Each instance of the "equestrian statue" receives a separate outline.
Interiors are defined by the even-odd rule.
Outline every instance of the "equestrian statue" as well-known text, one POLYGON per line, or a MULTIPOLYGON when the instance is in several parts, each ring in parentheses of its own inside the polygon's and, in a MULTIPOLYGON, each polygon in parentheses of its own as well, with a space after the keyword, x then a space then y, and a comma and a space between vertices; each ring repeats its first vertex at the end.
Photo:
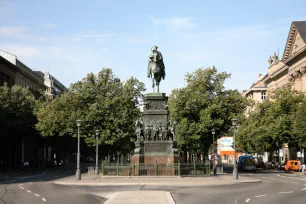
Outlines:
POLYGON ((154 94, 155 92, 155 87, 157 87, 157 93, 159 93, 159 86, 161 79, 164 79, 165 77, 165 68, 162 55, 157 49, 159 48, 157 46, 153 46, 151 49, 152 52, 151 53, 149 56, 148 69, 148 75, 147 73, 148 78, 152 78, 152 86, 154 94))

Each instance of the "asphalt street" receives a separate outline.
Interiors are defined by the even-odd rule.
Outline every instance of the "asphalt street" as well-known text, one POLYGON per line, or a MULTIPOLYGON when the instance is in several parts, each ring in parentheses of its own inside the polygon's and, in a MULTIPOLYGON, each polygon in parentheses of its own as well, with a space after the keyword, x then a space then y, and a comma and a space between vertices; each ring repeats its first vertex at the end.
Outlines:
POLYGON ((99 204, 104 203, 106 199, 92 194, 84 190, 77 188, 73 188, 65 186, 55 185, 53 183, 54 180, 60 179, 66 176, 72 176, 75 172, 75 167, 61 167, 54 169, 47 169, 43 171, 32 172, 24 173, 16 173, 4 175, 0 175, 0 203, 9 204, 9 203, 24 204, 54 203, 59 204, 63 203, 64 204, 68 203, 81 204, 90 203, 95 204, 99 204))
POLYGON ((210 187, 194 187, 156 186, 98 186, 94 187, 86 186, 81 187, 71 186, 62 186, 53 184, 53 181, 60 179, 64 177, 73 175, 75 171, 74 167, 61 167, 56 169, 48 169, 45 171, 23 173, 5 174, 0 174, 0 203, 8 204, 11 203, 29 204, 44 203, 54 203, 59 204, 63 203, 90 204, 104 203, 107 200, 105 195, 120 191, 140 191, 160 190, 170 192, 172 196, 177 204, 195 204, 199 203, 204 204, 236 204, 247 203, 288 204, 292 203, 297 204, 306 204, 306 177, 297 174, 269 173, 243 174, 263 181, 259 183, 240 184, 210 187))
POLYGON ((243 203, 258 204, 266 203, 267 204, 306 204, 306 178, 287 174, 278 174, 274 173, 272 174, 250 174, 249 176, 262 180, 262 183, 246 184, 241 184, 224 186, 206 187, 200 187, 179 189, 171 193, 177 204, 214 204, 218 203, 227 204, 239 204, 243 203))

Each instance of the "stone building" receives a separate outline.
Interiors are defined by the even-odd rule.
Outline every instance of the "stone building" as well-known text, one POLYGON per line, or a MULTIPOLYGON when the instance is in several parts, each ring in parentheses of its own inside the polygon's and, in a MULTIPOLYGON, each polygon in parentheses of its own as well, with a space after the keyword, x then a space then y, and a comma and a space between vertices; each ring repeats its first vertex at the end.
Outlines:
MULTIPOLYGON (((306 21, 294 21, 291 25, 282 58, 280 59, 276 53, 271 57, 268 60, 269 65, 267 74, 263 76, 259 75, 257 81, 253 83, 251 87, 247 90, 243 91, 242 95, 253 99, 257 102, 261 102, 266 99, 269 94, 269 92, 277 88, 279 88, 291 82, 295 90, 304 92, 306 95, 306 21)), ((288 157, 288 152, 286 155, 286 149, 284 149, 284 153, 283 157, 288 157)), ((304 153, 300 153, 301 157, 304 153)))
MULTIPOLYGON (((66 90, 66 87, 61 83, 53 76, 50 73, 46 72, 35 71, 30 68, 19 60, 18 61, 17 56, 11 54, 0 50, 0 86, 4 85, 5 83, 9 86, 17 85, 29 89, 36 97, 40 96, 41 91, 45 92, 45 94, 50 96, 53 98, 61 93, 66 90)), ((7 162, 8 166, 14 168, 19 168, 24 161, 31 161, 36 162, 38 166, 42 160, 49 161, 52 159, 52 147, 46 143, 46 140, 40 136, 36 134, 37 135, 22 135, 18 141, 14 140, 7 144, 2 144, 0 147, 0 161, 7 162)))
POLYGON ((41 74, 36 73, 31 69, 20 61, 18 60, 16 56, 0 50, 0 85, 2 85, 6 82, 9 86, 18 85, 25 88, 27 87, 32 91, 35 93, 39 93, 40 90, 46 90, 47 87, 44 84, 44 78, 41 74))
POLYGON ((66 90, 66 87, 53 76, 49 72, 45 72, 37 71, 31 69, 25 64, 18 60, 16 56, 6 52, 0 50, 0 85, 7 83, 9 86, 18 85, 25 88, 29 88, 32 92, 37 94, 41 91, 44 91, 48 95, 54 97, 66 90))

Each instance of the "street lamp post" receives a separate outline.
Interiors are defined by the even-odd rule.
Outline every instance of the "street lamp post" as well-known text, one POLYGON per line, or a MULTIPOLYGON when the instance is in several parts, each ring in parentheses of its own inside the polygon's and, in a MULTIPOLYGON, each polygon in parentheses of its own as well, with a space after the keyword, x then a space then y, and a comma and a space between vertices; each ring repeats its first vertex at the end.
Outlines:
POLYGON ((215 153, 215 131, 214 127, 211 131, 213 136, 213 153, 215 153))
POLYGON ((238 119, 235 118, 231 120, 232 122, 232 123, 234 130, 233 141, 234 139, 234 163, 233 174, 233 178, 236 180, 238 180, 238 173, 236 159, 236 135, 238 123, 238 119))
POLYGON ((77 160, 77 165, 76 176, 76 180, 81 180, 80 164, 80 129, 81 123, 82 121, 80 120, 75 121, 77 122, 78 132, 78 145, 77 160))
POLYGON ((96 135, 96 161, 95 174, 98 175, 99 175, 98 159, 98 142, 99 130, 97 130, 95 131, 96 135))

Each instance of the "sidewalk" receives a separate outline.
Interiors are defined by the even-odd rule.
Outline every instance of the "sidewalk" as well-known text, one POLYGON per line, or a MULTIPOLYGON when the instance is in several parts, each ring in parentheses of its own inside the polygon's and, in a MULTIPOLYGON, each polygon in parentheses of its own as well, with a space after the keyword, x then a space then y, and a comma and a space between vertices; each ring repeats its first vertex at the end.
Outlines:
POLYGON ((232 175, 221 175, 206 177, 196 177, 160 176, 126 177, 128 176, 102 176, 104 177, 94 175, 90 175, 82 174, 82 180, 79 181, 75 180, 75 176, 71 176, 60 180, 55 181, 54 184, 63 185, 89 186, 112 186, 135 185, 170 186, 204 186, 229 185, 243 183, 253 183, 260 182, 260 180, 255 179, 242 176, 239 177, 239 180, 233 180, 232 175))
MULTIPOLYGON (((63 185, 88 186, 141 186, 145 185, 154 186, 180 186, 184 187, 201 186, 207 186, 228 185, 246 183, 256 183, 261 181, 259 180, 250 178, 242 176, 239 177, 239 180, 233 180, 232 175, 221 175, 206 177, 189 177, 167 176, 146 176, 140 177, 106 176, 102 176, 104 177, 94 175, 82 174, 82 180, 79 181, 75 180, 75 176, 71 176, 60 180, 55 181, 54 184, 63 185)), ((131 204, 139 203, 148 204, 176 204, 172 197, 170 193, 165 191, 141 191, 141 193, 138 191, 121 191, 119 192, 106 192, 94 193, 95 195, 103 197, 108 199, 104 204, 122 204, 120 203, 131 204)))
MULTIPOLYGON (((94 175, 82 174, 82 180, 76 181, 74 176, 67 177, 63 179, 55 181, 54 184, 63 185, 88 186, 141 186, 145 185, 158 186, 180 186, 184 187, 201 186, 205 186, 228 185, 244 183, 256 183, 261 181, 259 180, 250 178, 242 176, 239 177, 239 180, 233 180, 232 175, 221 175, 206 177, 189 177, 167 176, 146 176, 140 177, 106 176, 102 176, 104 177, 94 175)), ((119 192, 108 192, 94 193, 95 195, 103 197, 108 199, 104 204, 122 204, 120 203, 131 204, 139 203, 148 204, 176 204, 172 197, 170 193, 165 191, 141 191, 141 193, 138 191, 121 191, 119 192)))

